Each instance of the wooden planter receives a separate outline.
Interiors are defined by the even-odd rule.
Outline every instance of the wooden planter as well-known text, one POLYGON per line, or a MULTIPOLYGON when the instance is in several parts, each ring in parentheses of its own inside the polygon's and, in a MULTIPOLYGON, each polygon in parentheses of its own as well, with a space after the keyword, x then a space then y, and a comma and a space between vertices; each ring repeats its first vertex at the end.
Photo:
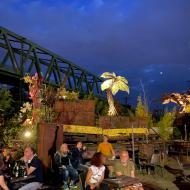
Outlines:
POLYGON ((118 116, 111 117, 109 116, 101 116, 99 119, 99 127, 106 129, 119 128, 131 128, 133 124, 134 129, 135 128, 143 127, 147 127, 148 121, 146 118, 140 119, 138 118, 132 119, 128 117, 118 116))
POLYGON ((64 100, 57 100, 56 102, 55 100, 54 109, 56 112, 62 112, 63 110, 64 104, 64 100))
POLYGON ((51 160, 48 152, 53 146, 55 142, 55 149, 54 151, 58 150, 63 142, 63 127, 60 125, 58 128, 57 132, 56 133, 56 129, 57 123, 40 123, 38 129, 37 137, 38 141, 37 140, 38 151, 38 155, 43 164, 45 170, 47 171, 47 168, 50 166, 51 160), (57 135, 55 134, 57 133, 57 135))
POLYGON ((69 100, 61 100, 55 102, 54 109, 57 113, 58 111, 58 119, 57 119, 59 123, 71 125, 87 125, 94 126, 95 124, 95 101, 93 100, 69 100))

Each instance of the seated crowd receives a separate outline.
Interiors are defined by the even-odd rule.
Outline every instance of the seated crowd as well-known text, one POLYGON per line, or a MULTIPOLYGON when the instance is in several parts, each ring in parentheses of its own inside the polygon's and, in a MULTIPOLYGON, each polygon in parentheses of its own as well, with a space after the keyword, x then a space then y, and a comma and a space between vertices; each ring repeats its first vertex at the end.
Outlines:
POLYGON ((9 178, 14 177, 19 177, 19 167, 21 167, 21 162, 24 169, 23 176, 28 176, 30 175, 34 177, 26 184, 22 183, 24 184, 18 189, 21 190, 34 190, 40 188, 43 182, 42 172, 42 168, 41 163, 36 154, 34 150, 31 146, 27 146, 24 150, 24 153, 22 158, 20 158, 19 162, 14 161, 14 160, 11 155, 10 151, 11 150, 7 148, 3 149, 2 154, 0 158, 0 188, 4 189, 5 190, 14 189, 14 187, 10 180, 8 180, 9 178), (9 182, 8 185, 4 182, 7 180, 9 182))
MULTIPOLYGON (((106 190, 111 189, 104 182, 106 168, 111 172, 111 174, 117 177, 122 176, 126 176, 135 177, 135 169, 134 164, 129 158, 128 152, 125 150, 120 152, 120 159, 115 161, 115 154, 114 150, 112 146, 108 141, 108 137, 104 135, 103 141, 98 145, 97 152, 94 154, 88 167, 85 164, 84 160, 84 156, 86 153, 86 148, 82 142, 77 142, 76 146, 70 150, 69 149, 67 144, 63 143, 58 151, 54 154, 53 167, 55 173, 59 176, 62 183, 62 187, 66 190, 73 189, 77 189, 77 183, 79 180, 79 173, 83 171, 84 167, 88 169, 86 176, 85 183, 85 190, 106 190), (108 159, 113 160, 114 164, 112 168, 107 168, 106 163, 108 159)), ((36 190, 41 187, 43 182, 42 167, 41 163, 37 155, 32 147, 28 146, 24 149, 23 157, 19 160, 23 163, 25 171, 24 176, 33 176, 33 178, 28 182, 19 187, 20 190, 36 190)), ((7 175, 17 177, 19 176, 15 176, 15 163, 16 163, 12 157, 9 149, 3 149, 2 154, 0 157, 0 189, 9 190, 14 189, 14 186, 10 183, 6 183, 7 179, 7 175)), ((125 190, 143 190, 142 184, 139 183, 123 188, 125 190)))

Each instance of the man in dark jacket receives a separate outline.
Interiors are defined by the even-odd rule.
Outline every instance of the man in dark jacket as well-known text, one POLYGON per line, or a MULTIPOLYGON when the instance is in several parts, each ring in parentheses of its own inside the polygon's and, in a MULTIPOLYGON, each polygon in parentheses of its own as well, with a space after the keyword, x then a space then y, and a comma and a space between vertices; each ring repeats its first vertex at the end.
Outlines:
POLYGON ((75 147, 73 148, 72 153, 72 164, 75 169, 78 169, 80 165, 83 165, 84 163, 84 157, 83 159, 84 154, 86 151, 86 147, 83 146, 82 142, 78 141, 80 142, 77 142, 75 147))
POLYGON ((76 182, 78 178, 78 173, 76 169, 74 168, 73 167, 71 163, 71 155, 69 151, 68 147, 69 146, 65 143, 61 145, 60 150, 56 152, 54 157, 55 167, 58 168, 59 174, 62 175, 62 179, 64 184, 64 186, 63 186, 65 190, 69 190, 69 187, 74 188, 77 188, 76 183, 76 182), (69 186, 68 185, 68 180, 69 176, 71 180, 69 186))

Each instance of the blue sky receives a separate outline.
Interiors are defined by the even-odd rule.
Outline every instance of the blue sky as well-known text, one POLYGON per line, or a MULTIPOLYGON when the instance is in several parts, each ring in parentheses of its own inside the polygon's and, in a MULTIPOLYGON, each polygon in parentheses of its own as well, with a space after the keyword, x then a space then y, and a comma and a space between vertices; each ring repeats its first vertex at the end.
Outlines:
MULTIPOLYGON (((134 105, 139 94, 143 94, 140 85, 140 79, 144 85, 147 96, 150 103, 153 108, 159 107, 161 103, 158 101, 164 93, 173 92, 185 92, 190 84, 185 81, 190 80, 190 0, 0 0, 0 25, 26 37, 35 42, 53 51, 70 60, 76 64, 98 75, 105 71, 114 72, 119 75, 125 76, 129 81, 131 92, 128 98, 128 102, 134 105)), ((124 101, 127 95, 120 93, 119 98, 124 101)))

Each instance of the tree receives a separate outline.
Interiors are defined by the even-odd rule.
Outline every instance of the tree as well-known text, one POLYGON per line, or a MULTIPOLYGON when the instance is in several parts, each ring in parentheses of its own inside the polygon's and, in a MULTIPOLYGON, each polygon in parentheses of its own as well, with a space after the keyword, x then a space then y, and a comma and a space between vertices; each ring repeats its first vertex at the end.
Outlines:
POLYGON ((117 74, 113 73, 106 72, 102 74, 101 77, 107 79, 107 80, 102 83, 101 86, 102 91, 106 90, 107 98, 109 106, 108 115, 110 116, 114 116, 118 114, 116 109, 114 103, 113 95, 116 95, 119 90, 124 91, 129 93, 129 91, 128 80, 124 77, 120 76, 116 76, 116 75, 117 74))
POLYGON ((165 141, 169 139, 172 134, 173 130, 173 124, 175 119, 176 113, 174 112, 165 112, 165 113, 161 119, 157 124, 158 129, 160 137, 164 140, 165 140, 165 141))
POLYGON ((138 96, 137 100, 137 104, 135 112, 135 116, 139 118, 147 118, 148 116, 148 112, 145 106, 142 102, 142 100, 141 96, 138 96))
POLYGON ((1 118, 2 124, 0 126, 0 146, 2 146, 2 142, 5 143, 6 143, 5 140, 4 132, 6 128, 7 124, 9 121, 13 113, 14 109, 14 107, 12 105, 14 101, 13 102, 12 96, 9 90, 3 89, 1 89, 0 92, 0 109, 2 110, 3 114, 1 116, 4 118, 1 118))
POLYGON ((5 117, 10 114, 10 109, 12 112, 12 105, 13 101, 12 96, 10 92, 11 91, 9 91, 5 89, 1 89, 0 92, 0 109, 4 111, 5 115, 5 117))

